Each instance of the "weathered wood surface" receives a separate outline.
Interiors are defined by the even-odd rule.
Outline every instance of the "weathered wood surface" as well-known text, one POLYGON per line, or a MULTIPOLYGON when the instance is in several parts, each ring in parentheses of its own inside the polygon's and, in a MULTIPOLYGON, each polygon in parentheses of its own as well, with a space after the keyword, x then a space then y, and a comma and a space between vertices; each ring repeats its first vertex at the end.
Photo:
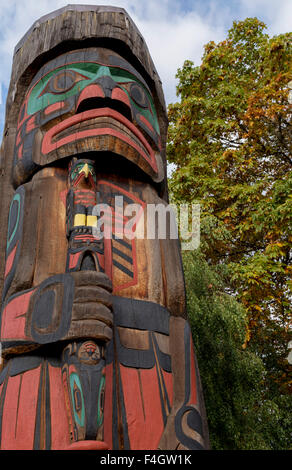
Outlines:
POLYGON ((199 449, 209 447, 201 386, 187 317, 183 273, 178 240, 167 237, 147 237, 148 206, 167 206, 166 164, 165 151, 167 120, 161 84, 145 42, 126 12, 118 7, 69 6, 39 19, 15 49, 1 157, 1 208, 0 250, 2 302, 1 309, 1 338, 4 366, 0 376, 0 449, 62 449, 66 448, 117 449, 199 449), (105 205, 104 236, 112 226, 112 236, 98 239, 95 229, 102 216, 94 211, 98 204, 105 205), (131 214, 126 209, 136 204, 135 234, 145 235, 131 238, 131 214), (116 206, 117 197, 123 205, 116 206))

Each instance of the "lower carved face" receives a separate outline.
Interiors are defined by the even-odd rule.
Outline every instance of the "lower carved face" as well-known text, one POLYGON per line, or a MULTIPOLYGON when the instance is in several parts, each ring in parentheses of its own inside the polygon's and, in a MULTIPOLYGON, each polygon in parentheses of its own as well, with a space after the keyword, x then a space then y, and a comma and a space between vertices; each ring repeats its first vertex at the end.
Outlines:
POLYGON ((79 347, 78 352, 78 357, 81 362, 88 364, 96 364, 100 361, 101 357, 101 352, 99 347, 95 342, 90 340, 85 342, 79 347))
POLYGON ((161 156, 160 132, 157 114, 151 93, 143 77, 125 60, 111 50, 99 48, 90 48, 61 55, 42 67, 32 81, 20 110, 14 154, 14 180, 18 183, 22 182, 39 168, 60 159, 89 152, 95 152, 94 159, 98 161, 101 157, 99 152, 111 152, 122 156, 131 161, 156 182, 163 181, 163 166, 161 156))

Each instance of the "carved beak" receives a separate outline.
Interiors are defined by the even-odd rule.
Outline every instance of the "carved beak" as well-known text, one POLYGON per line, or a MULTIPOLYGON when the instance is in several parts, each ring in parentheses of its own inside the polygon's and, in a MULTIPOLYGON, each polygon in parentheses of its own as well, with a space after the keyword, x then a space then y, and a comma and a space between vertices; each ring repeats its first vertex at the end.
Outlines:
POLYGON ((81 171, 82 172, 84 173, 85 178, 88 178, 89 172, 90 172, 88 164, 86 163, 83 167, 81 171))

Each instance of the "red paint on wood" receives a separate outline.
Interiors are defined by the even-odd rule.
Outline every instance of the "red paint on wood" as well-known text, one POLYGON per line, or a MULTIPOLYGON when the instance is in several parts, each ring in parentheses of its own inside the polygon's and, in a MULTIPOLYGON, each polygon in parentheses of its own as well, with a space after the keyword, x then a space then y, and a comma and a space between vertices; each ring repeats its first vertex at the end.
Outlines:
POLYGON ((15 145, 16 144, 17 147, 20 143, 21 141, 21 130, 19 130, 17 134, 15 145))
MULTIPOLYGON (((1 407, 1 403, 3 399, 3 397, 1 397, 2 391, 4 384, 3 382, 0 386, 0 405, 1 407)), ((0 368, 2 365, 2 359, 0 362, 0 368)), ((1 441, 0 443, 0 450, 1 448, 1 441)))
POLYGON ((35 130, 36 125, 35 120, 35 115, 33 116, 27 121, 26 128, 26 133, 30 133, 34 128, 35 130))
POLYGON ((171 408, 173 404, 173 377, 172 373, 167 372, 162 369, 161 371, 162 373, 166 388, 169 401, 170 405, 171 408))
POLYGON ((64 368, 62 374, 63 393, 65 404, 65 408, 67 411, 67 415, 69 431, 69 437, 70 435, 72 439, 74 435, 73 422, 73 418, 71 405, 71 401, 69 389, 69 377, 67 368, 64 368))
POLYGON ((68 370, 69 376, 69 378, 71 374, 74 373, 78 375, 77 369, 76 368, 74 364, 70 364, 68 370))
MULTIPOLYGON (((133 236, 132 229, 129 235, 131 236, 127 238, 127 230, 124 230, 125 228, 124 223, 128 221, 129 217, 123 215, 123 224, 122 228, 128 241, 132 246, 133 276, 133 280, 118 286, 113 284, 113 293, 132 286, 137 284, 138 280, 137 258, 136 251, 136 242, 135 238, 131 240, 132 234, 133 236)), ((141 208, 138 214, 136 214, 136 225, 141 217, 146 206, 145 202, 138 198, 138 197, 116 185, 105 180, 99 180, 97 184, 99 187, 103 185, 103 186, 111 188, 112 192, 117 194, 124 195, 129 198, 135 203, 139 204, 141 208)), ((114 212, 113 223, 113 232, 119 228, 119 220, 122 216, 118 213, 114 212)))
POLYGON ((80 256, 80 253, 75 253, 77 254, 70 254, 69 261, 69 269, 72 269, 76 267, 78 260, 80 256))
POLYGON ((88 241, 92 241, 92 242, 96 241, 96 238, 92 235, 87 235, 83 234, 85 235, 76 235, 74 238, 74 240, 88 241))
POLYGON ((8 303, 4 309, 2 318, 1 333, 1 338, 6 340, 11 339, 28 339, 25 333, 25 329, 26 315, 28 309, 30 298, 33 292, 34 291, 30 291, 26 293, 21 295, 14 298, 8 303))
POLYGON ((97 182, 98 186, 104 185, 105 186, 113 189, 114 190, 113 193, 123 194, 128 197, 133 201, 133 204, 135 202, 141 205, 144 210, 146 206, 146 203, 133 194, 122 188, 121 187, 102 179, 97 182))
POLYGON ((74 192, 74 194, 82 196, 82 195, 86 195, 90 194, 95 197, 95 191, 90 190, 86 189, 84 190, 80 189, 76 189, 74 192))
POLYGON ((102 254, 97 253, 99 263, 102 270, 104 270, 104 255, 102 254))
POLYGON ((79 204, 85 205, 86 206, 90 206, 95 205, 96 201, 96 198, 91 198, 93 197, 88 196, 88 199, 85 198, 85 196, 81 197, 76 197, 74 201, 76 205, 79 204))
POLYGON ((17 375, 17 376, 9 378, 6 391, 5 402, 4 406, 2 419, 1 440, 1 450, 15 449, 15 442, 16 428, 18 408, 18 402, 19 392, 21 381, 21 375, 17 375))
POLYGON ((53 112, 63 108, 65 106, 65 102, 63 101, 49 105, 44 111, 44 113, 47 115, 53 112))
POLYGON ((155 368, 151 369, 140 369, 128 368, 120 365, 120 369, 123 388, 125 405, 129 437, 131 450, 139 450, 143 449, 152 450, 157 449, 164 427, 163 422, 160 397, 159 388, 157 380, 157 373, 155 368))
MULTIPOLYGON (((141 435, 146 438, 144 433, 145 427, 145 420, 143 408, 144 406, 144 399, 141 393, 142 393, 139 382, 138 370, 134 368, 128 368, 120 365, 120 370, 122 382, 128 427, 128 430, 131 450, 135 450, 139 449, 141 435)), ((151 449, 146 444, 146 439, 145 442, 145 449, 151 449)))
POLYGON ((147 447, 144 447, 143 438, 141 435, 141 442, 140 449, 157 449, 160 439, 164 429, 163 417, 162 414, 160 396, 156 368, 150 369, 140 370, 142 387, 144 398, 145 407, 146 413, 146 429, 148 441, 147 447))
POLYGON ((93 137, 108 135, 115 137, 121 140, 133 148, 150 164, 153 170, 156 163, 153 151, 151 154, 153 155, 148 156, 138 144, 126 136, 122 133, 111 128, 97 128, 95 129, 90 129, 82 131, 77 132, 74 134, 69 135, 61 139, 54 144, 46 139, 46 137, 50 131, 46 135, 44 138, 42 148, 42 153, 46 154, 62 146, 77 140, 93 137))
POLYGON ((120 88, 114 88, 112 92, 111 98, 114 99, 118 100, 122 102, 128 106, 131 107, 129 98, 127 94, 120 88))
MULTIPOLYGON (((75 187, 79 185, 80 179, 81 181, 84 177, 85 179, 85 174, 82 170, 79 174, 79 176, 74 180, 73 185, 75 187)), ((88 188, 90 186, 93 188, 95 188, 95 183, 92 177, 91 173, 90 172, 87 178, 87 184, 88 188)))
POLYGON ((139 118, 141 121, 142 122, 145 124, 152 133, 156 133, 155 132, 152 126, 148 120, 141 114, 139 114, 139 118))
POLYGON ((68 417, 66 411, 66 407, 64 391, 62 377, 61 369, 49 365, 50 394, 51 406, 51 427, 52 431, 51 436, 51 446, 52 450, 61 450, 70 444, 69 431, 69 426, 68 417))
POLYGON ((18 155, 18 159, 21 159, 23 155, 23 144, 21 144, 18 150, 17 157, 18 155))
POLYGON ((88 440, 84 440, 86 441, 78 441, 71 444, 65 448, 63 449, 66 450, 108 450, 109 448, 108 444, 106 442, 100 441, 88 440))
POLYGON ((38 390, 40 375, 40 367, 37 368, 9 378, 7 386, 6 394, 3 413, 2 426, 2 431, 1 450, 33 450, 36 413, 38 394, 38 390))
POLYGON ((46 154, 62 146, 80 139, 105 135, 110 135, 120 139, 138 151, 141 156, 147 161, 155 172, 157 172, 157 166, 155 157, 155 153, 141 132, 125 117, 116 111, 109 108, 100 108, 82 112, 82 113, 72 116, 59 123, 50 129, 44 136, 42 144, 42 153, 46 154), (148 156, 141 147, 125 135, 111 128, 100 128, 92 129, 76 132, 63 138, 62 138, 55 143, 53 143, 53 139, 62 131, 69 128, 74 125, 97 117, 112 117, 127 127, 140 141, 149 155, 148 156))
POLYGON ((11 270, 15 256, 18 244, 18 241, 15 246, 11 252, 8 256, 6 261, 5 268, 4 278, 6 278, 6 277, 11 270))
POLYGON ((92 85, 89 85, 85 88, 82 91, 79 97, 77 105, 77 109, 81 102, 85 100, 86 99, 92 98, 96 98, 100 97, 103 98, 105 97, 104 93, 102 89, 99 85, 95 84, 90 84, 92 85))

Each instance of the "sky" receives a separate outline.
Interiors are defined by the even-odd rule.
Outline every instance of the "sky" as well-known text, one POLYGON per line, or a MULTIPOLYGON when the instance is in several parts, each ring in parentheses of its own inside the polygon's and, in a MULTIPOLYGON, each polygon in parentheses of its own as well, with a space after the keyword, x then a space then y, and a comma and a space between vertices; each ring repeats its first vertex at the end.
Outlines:
POLYGON ((14 47, 34 22, 43 15, 69 4, 85 4, 110 5, 125 8, 139 29, 147 44, 162 82, 167 105, 177 101, 176 90, 177 81, 175 77, 178 68, 182 66, 186 59, 193 61, 195 65, 200 65, 204 45, 211 40, 217 43, 224 39, 234 20, 243 20, 248 17, 256 17, 267 25, 267 33, 271 36, 292 31, 292 0, 107 0, 84 0, 68 0, 68 2, 60 0, 0 0, 0 55, 1 59, 0 68, 0 134, 2 135, 5 113, 5 102, 10 78, 12 59, 14 47))

